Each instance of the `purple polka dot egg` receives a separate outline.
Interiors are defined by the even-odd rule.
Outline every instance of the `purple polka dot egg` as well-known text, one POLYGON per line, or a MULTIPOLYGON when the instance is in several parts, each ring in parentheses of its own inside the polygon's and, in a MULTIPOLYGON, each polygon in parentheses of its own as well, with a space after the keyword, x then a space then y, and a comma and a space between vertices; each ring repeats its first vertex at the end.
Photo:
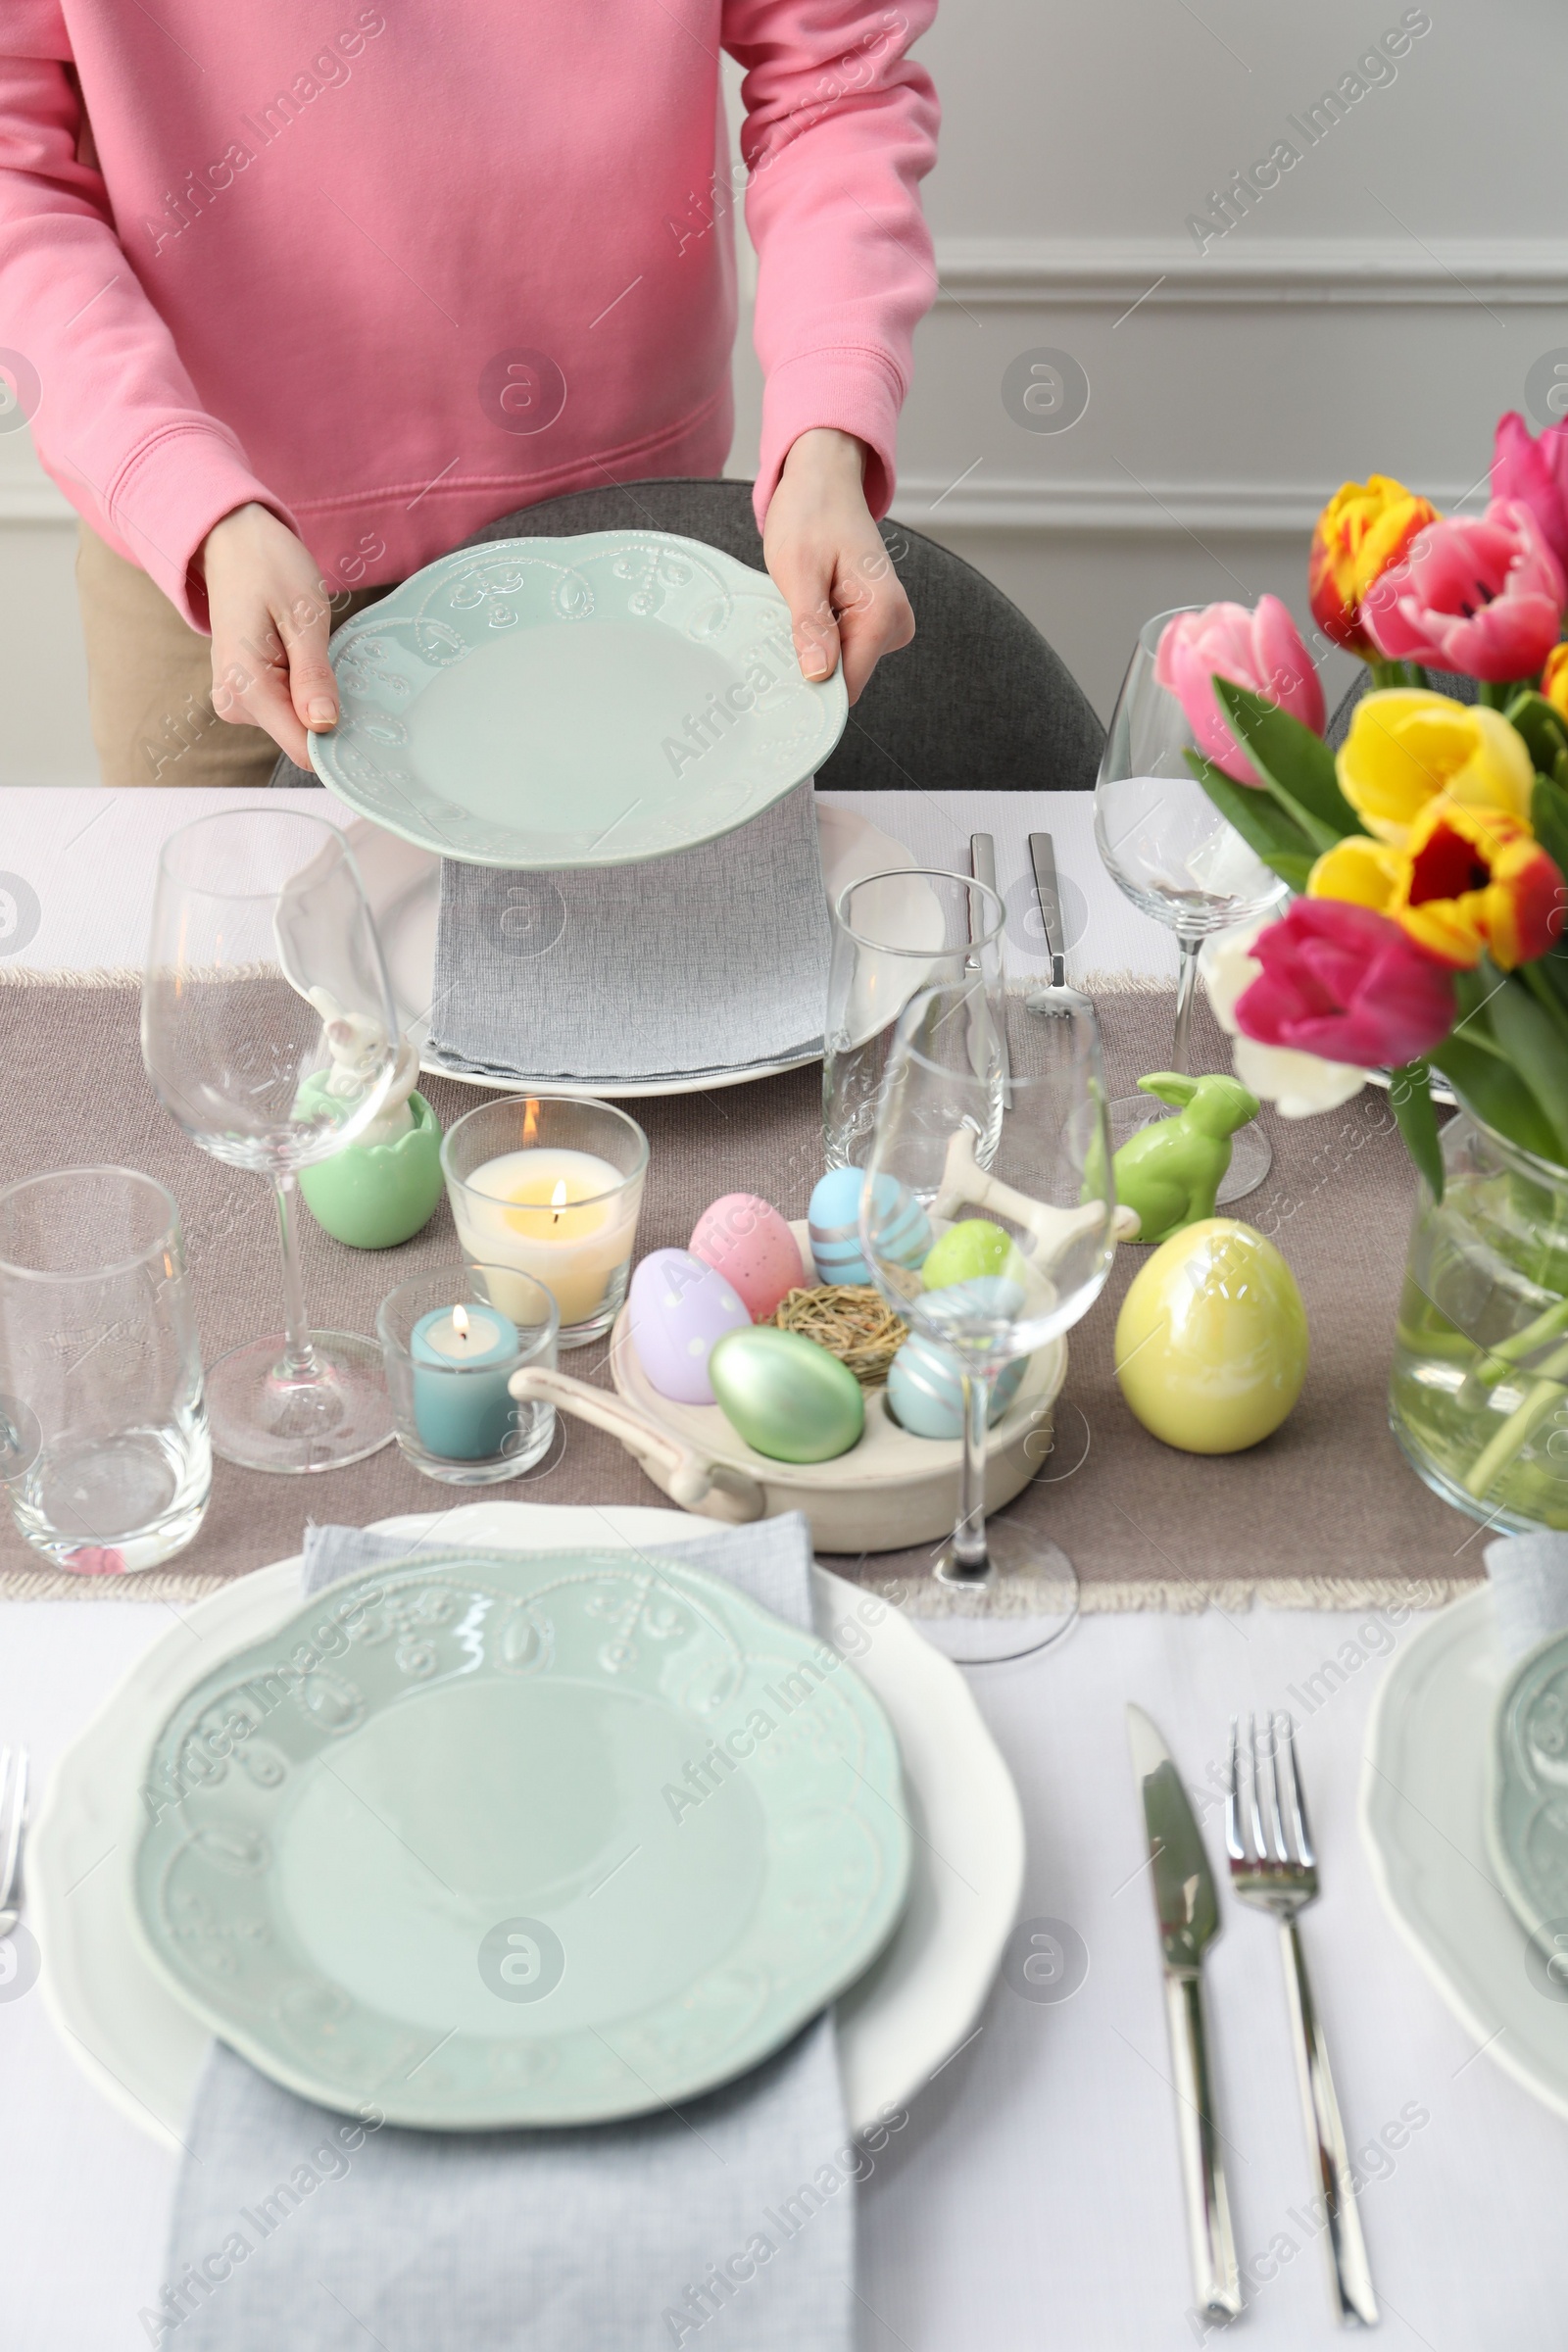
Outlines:
POLYGON ((670 1400, 690 1404, 712 1404, 715 1400, 707 1366, 712 1348, 727 1332, 749 1326, 752 1319, 742 1298, 724 1276, 688 1250, 665 1249, 649 1253, 634 1270, 628 1295, 628 1330, 643 1369, 654 1390, 670 1400))

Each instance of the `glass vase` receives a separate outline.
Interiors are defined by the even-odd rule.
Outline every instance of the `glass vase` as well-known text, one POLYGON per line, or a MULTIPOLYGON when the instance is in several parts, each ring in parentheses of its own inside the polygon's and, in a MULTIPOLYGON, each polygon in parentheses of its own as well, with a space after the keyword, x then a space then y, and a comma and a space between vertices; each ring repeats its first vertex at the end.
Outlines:
POLYGON ((1421 1478, 1449 1503, 1504 1533, 1568 1528, 1568 1170, 1541 1160, 1460 1110, 1444 1129, 1445 1196, 1439 1204, 1421 1185, 1400 1302, 1391 1391, 1391 1422, 1396 1440, 1421 1478))

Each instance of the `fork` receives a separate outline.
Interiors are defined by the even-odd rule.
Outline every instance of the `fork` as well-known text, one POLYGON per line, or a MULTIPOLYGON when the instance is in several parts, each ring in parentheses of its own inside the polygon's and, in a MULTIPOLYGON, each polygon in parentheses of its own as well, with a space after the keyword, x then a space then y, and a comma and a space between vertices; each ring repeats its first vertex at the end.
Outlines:
POLYGON ((10 1935, 20 1918, 21 1902, 19 1884, 21 1850, 26 1796, 29 1759, 27 1749, 6 1747, 0 1750, 0 1939, 10 1935))
POLYGON ((1267 1718, 1267 1740, 1260 1744, 1255 1714, 1249 1716, 1250 1769, 1244 1821, 1237 1719, 1232 1719, 1224 1834, 1234 1893, 1242 1902, 1270 1912, 1279 1923, 1304 2115, 1327 2219, 1327 2246, 1336 2313, 1340 2326, 1377 2326, 1379 2314, 1356 2202, 1345 2133, 1297 1922, 1298 1914, 1318 1897, 1318 1877, 1295 1754, 1293 1719, 1288 1712, 1267 1718))

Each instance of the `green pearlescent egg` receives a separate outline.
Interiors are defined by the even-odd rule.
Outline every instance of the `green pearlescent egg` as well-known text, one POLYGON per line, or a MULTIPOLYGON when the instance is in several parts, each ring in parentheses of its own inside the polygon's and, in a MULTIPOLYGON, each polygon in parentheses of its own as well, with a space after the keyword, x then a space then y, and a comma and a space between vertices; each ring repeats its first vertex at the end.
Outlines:
POLYGON ((924 1260, 921 1270, 922 1285, 929 1290, 944 1288, 972 1279, 999 1274, 1005 1269, 1013 1245, 1007 1233, 988 1219, 972 1218, 956 1223, 938 1240, 924 1260))
POLYGON ((735 1430, 759 1454, 797 1464, 820 1461, 845 1453, 858 1441, 864 1426, 864 1398, 858 1380, 836 1356, 806 1337, 761 1325, 724 1333, 709 1357, 709 1376, 716 1401, 735 1430))

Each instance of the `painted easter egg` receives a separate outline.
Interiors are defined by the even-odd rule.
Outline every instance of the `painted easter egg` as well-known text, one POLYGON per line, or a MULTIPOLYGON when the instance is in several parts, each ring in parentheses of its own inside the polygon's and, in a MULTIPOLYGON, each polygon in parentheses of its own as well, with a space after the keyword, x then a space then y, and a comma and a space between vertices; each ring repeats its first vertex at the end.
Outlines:
MULTIPOLYGON (((861 1248, 858 1219, 864 1176, 859 1168, 831 1169, 814 1187, 808 1209, 809 1244, 818 1281, 832 1285, 866 1285, 872 1278, 861 1248)), ((932 1246, 930 1223, 916 1197, 886 1172, 874 1181, 875 1223, 878 1253, 884 1260, 911 1269, 918 1267, 932 1246)))
POLYGON ((1294 1276, 1279 1250, 1253 1228, 1227 1218, 1211 1218, 1183 1228, 1158 1247, 1135 1278, 1123 1302, 1115 1330, 1114 1361, 1123 1396, 1140 1423, 1168 1445, 1197 1453, 1226 1453, 1254 1446, 1280 1426, 1297 1400, 1305 1375, 1309 1345, 1305 1312, 1294 1276))
MULTIPOLYGON (((936 1440, 958 1440, 963 1426, 961 1383, 950 1357, 916 1334, 904 1343, 890 1365, 886 1387, 888 1404, 899 1425, 915 1436, 936 1440)), ((1004 1368, 996 1384, 987 1421, 993 1425, 1002 1418, 1017 1394, 1028 1360, 1021 1357, 1004 1368)))
POLYGON ((628 1325, 639 1360, 652 1386, 663 1396, 688 1404, 710 1404, 715 1401, 708 1371, 710 1348, 728 1331, 751 1328, 745 1304, 722 1275, 689 1251, 665 1248, 648 1254, 633 1271, 628 1298, 628 1325))
POLYGON ((743 1301, 752 1320, 760 1322, 770 1316, 788 1291, 808 1285, 800 1249, 787 1221, 770 1203, 755 1196, 732 1194, 717 1200, 700 1218, 691 1238, 690 1252, 719 1272, 743 1301))
POLYGON ((926 1290, 940 1289, 980 1277, 1001 1275, 1015 1248, 1008 1233, 988 1219, 964 1219, 949 1228, 926 1255, 920 1272, 926 1290))
POLYGON ((797 1463, 822 1461, 844 1453, 858 1441, 864 1426, 864 1399, 858 1382, 839 1359, 807 1338, 770 1327, 757 1327, 728 1334, 715 1344, 708 1367, 715 1397, 727 1419, 749 1446, 768 1458, 797 1463))

